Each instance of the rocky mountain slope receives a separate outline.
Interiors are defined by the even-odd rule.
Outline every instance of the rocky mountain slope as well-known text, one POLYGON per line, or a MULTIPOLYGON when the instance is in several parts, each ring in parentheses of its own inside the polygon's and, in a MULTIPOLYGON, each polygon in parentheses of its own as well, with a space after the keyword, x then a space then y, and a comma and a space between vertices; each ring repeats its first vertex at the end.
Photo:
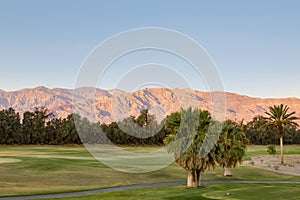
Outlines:
MULTIPOLYGON (((32 111, 36 107, 44 106, 55 114, 56 117, 66 117, 69 113, 73 112, 72 107, 73 100, 76 105, 76 109, 83 116, 93 120, 93 116, 102 123, 108 123, 112 121, 116 121, 131 115, 137 116, 142 109, 149 109, 151 114, 154 114, 159 121, 168 114, 178 110, 182 107, 196 106, 203 109, 212 110, 211 94, 206 92, 194 91, 190 89, 177 89, 155 88, 149 88, 140 90, 133 93, 128 93, 118 90, 105 90, 89 88, 81 88, 73 93, 73 89, 63 89, 59 88, 51 89, 44 87, 38 87, 31 89, 24 89, 12 92, 0 91, 0 109, 5 109, 12 107, 22 115, 22 113, 29 110, 32 111)), ((300 116, 300 99, 296 98, 256 98, 230 93, 225 93, 226 97, 226 118, 238 121, 243 120, 248 121, 257 115, 263 115, 269 106, 282 103, 288 105, 292 111, 296 111, 296 115, 300 116)))

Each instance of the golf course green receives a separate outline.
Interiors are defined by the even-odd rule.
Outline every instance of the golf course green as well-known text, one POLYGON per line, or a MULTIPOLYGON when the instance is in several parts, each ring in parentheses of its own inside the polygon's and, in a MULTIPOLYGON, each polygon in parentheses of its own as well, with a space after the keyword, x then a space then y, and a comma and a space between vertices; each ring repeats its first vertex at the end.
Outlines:
MULTIPOLYGON (((161 182, 186 181, 186 172, 174 163, 158 171, 140 174, 134 174, 119 172, 104 165, 92 157, 83 146, 34 146, 0 146, 0 197, 43 194, 60 193, 114 187, 118 186, 161 182)), ((148 199, 257 199, 260 195, 267 199, 297 199, 300 192, 300 185, 278 184, 261 184, 223 183, 219 184, 205 185, 195 189, 187 188, 183 185, 162 187, 157 187, 105 193, 93 195, 76 197, 72 197, 72 199, 135 199, 139 198, 148 199)), ((218 167, 201 175, 203 180, 259 180, 282 181, 300 181, 300 176, 286 175, 248 166, 239 166, 232 169, 233 177, 222 177, 222 168, 218 167)), ((249 159, 252 156, 263 155, 267 155, 267 146, 248 146, 247 154, 245 159, 249 159)), ((300 145, 285 145, 285 155, 300 154, 300 145)), ((129 151, 143 151, 154 150, 160 147, 121 147, 129 151)))

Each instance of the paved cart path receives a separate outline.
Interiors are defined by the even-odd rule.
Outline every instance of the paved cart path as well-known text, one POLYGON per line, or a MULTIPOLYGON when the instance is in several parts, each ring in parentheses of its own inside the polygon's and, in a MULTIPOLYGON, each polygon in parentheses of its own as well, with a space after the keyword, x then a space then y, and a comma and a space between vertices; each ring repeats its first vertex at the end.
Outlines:
MULTIPOLYGON (((115 187, 111 188, 107 188, 77 192, 61 193, 57 194, 37 195, 28 196, 8 197, 4 197, 0 198, 0 200, 18 200, 39 199, 56 198, 69 197, 80 196, 96 194, 108 192, 122 191, 136 189, 155 187, 172 186, 179 185, 183 185, 187 183, 185 182, 163 182, 161 183, 143 184, 124 186, 115 187)), ((204 180, 200 182, 204 185, 214 184, 227 183, 232 183, 251 184, 300 184, 300 181, 266 181, 246 180, 204 180)))

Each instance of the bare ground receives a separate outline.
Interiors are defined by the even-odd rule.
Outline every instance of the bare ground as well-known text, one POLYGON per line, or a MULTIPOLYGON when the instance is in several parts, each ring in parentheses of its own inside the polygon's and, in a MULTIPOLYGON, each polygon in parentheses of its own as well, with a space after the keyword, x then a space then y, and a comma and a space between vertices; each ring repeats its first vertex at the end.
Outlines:
POLYGON ((296 176, 300 176, 300 155, 290 155, 284 156, 284 160, 285 162, 284 164, 280 164, 280 157, 278 156, 269 156, 265 155, 267 156, 253 156, 252 155, 251 160, 243 161, 243 165, 251 166, 264 169, 267 170, 284 174, 294 175, 296 176))
POLYGON ((21 160, 20 159, 8 158, 0 158, 0 164, 5 163, 10 163, 21 162, 21 160))

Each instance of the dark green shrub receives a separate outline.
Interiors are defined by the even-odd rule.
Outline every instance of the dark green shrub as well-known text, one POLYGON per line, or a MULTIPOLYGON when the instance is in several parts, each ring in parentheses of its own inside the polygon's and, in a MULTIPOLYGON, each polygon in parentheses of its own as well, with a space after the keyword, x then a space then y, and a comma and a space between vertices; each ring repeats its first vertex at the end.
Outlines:
POLYGON ((276 147, 273 143, 272 145, 267 146, 267 151, 269 154, 274 156, 274 154, 275 156, 277 152, 276 151, 276 147))

